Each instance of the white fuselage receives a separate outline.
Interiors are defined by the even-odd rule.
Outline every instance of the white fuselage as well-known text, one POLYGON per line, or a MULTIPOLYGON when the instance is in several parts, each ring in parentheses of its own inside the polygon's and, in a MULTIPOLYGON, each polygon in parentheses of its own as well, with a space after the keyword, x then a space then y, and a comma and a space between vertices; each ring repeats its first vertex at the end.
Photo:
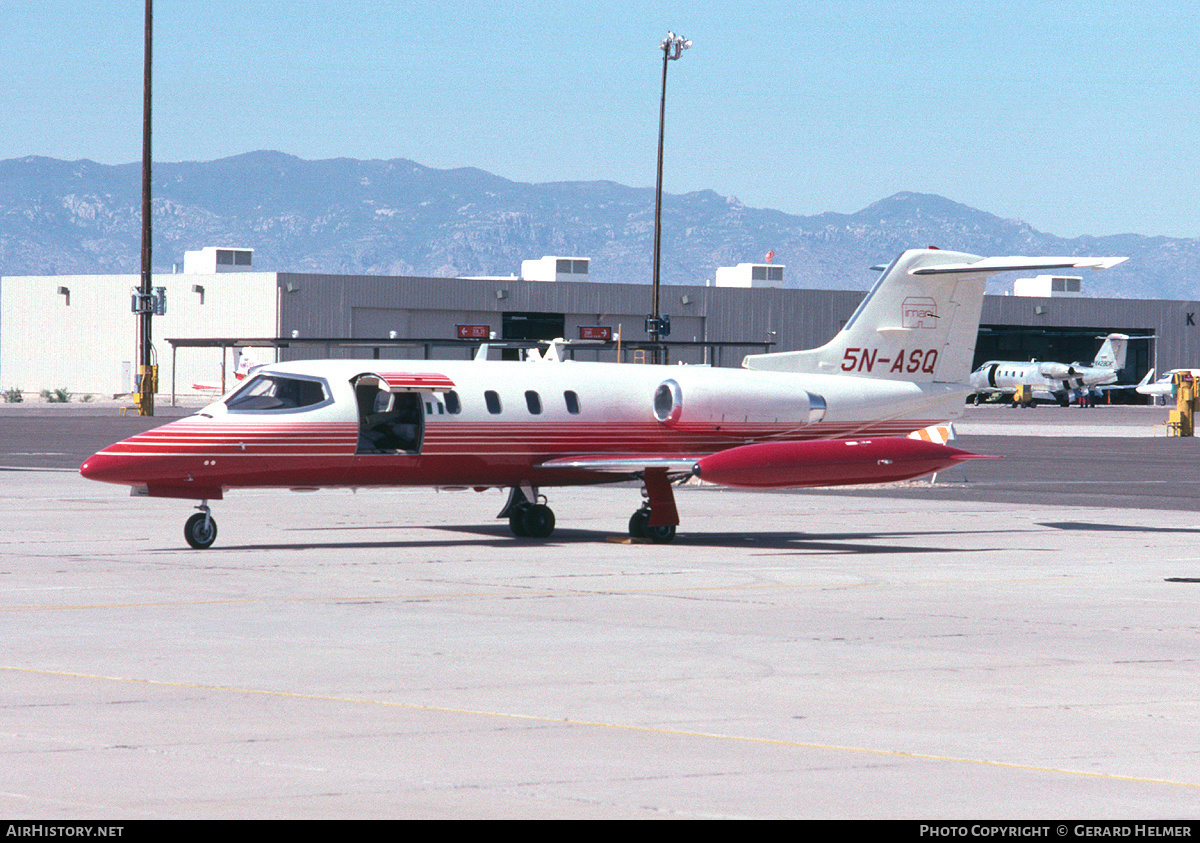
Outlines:
POLYGON ((970 375, 971 387, 979 394, 994 393, 1012 394, 1020 387, 1030 388, 1033 397, 1043 400, 1070 400, 1087 388, 1115 383, 1118 376, 1114 369, 1091 367, 1078 364, 1048 364, 1035 361, 1024 362, 1008 361, 987 361, 970 375), (1047 375, 1048 367, 1053 367, 1053 375, 1047 375))
POLYGON ((1136 391, 1140 394, 1155 397, 1171 397, 1174 392, 1174 377, 1178 374, 1189 374, 1193 380, 1200 380, 1200 369, 1172 369, 1153 382, 1140 384, 1136 387, 1136 391))
POLYGON ((612 363, 360 360, 303 362, 260 367, 241 389, 192 416, 117 443, 96 456, 89 470, 95 478, 148 486, 154 494, 216 498, 221 488, 398 485, 488 486, 547 485, 605 482, 614 478, 596 466, 615 456, 634 461, 673 459, 686 464, 698 457, 748 444, 874 436, 902 436, 958 414, 967 390, 959 386, 845 376, 612 363), (308 404, 273 407, 244 398, 271 377, 311 387, 308 404), (383 392, 382 406, 361 406, 360 383, 382 384, 392 379, 394 390, 370 388, 372 405, 383 392), (375 421, 390 416, 401 402, 405 407, 404 425, 375 421), (420 386, 421 370, 428 370, 432 387, 420 386))

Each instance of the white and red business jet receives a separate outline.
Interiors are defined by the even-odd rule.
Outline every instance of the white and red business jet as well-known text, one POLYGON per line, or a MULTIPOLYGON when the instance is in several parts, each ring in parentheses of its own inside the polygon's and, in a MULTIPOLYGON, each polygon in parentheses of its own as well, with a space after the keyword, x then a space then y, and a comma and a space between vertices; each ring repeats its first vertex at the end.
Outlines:
POLYGON ((629 533, 658 543, 672 540, 679 521, 671 483, 693 476, 722 485, 753 488, 810 487, 894 481, 923 476, 975 455, 939 443, 905 436, 962 413, 987 276, 1005 270, 1108 268, 1124 258, 988 258, 931 249, 906 251, 891 264, 842 330, 828 344, 813 350, 747 356, 742 369, 559 361, 554 347, 538 362, 324 360, 259 366, 237 390, 198 413, 121 441, 92 456, 80 468, 84 478, 134 486, 134 494, 201 500, 184 531, 189 545, 205 549, 218 533, 208 503, 230 489, 401 486, 510 488, 508 503, 501 512, 517 537, 548 538, 555 519, 539 488, 642 479, 646 501, 630 520, 629 533))

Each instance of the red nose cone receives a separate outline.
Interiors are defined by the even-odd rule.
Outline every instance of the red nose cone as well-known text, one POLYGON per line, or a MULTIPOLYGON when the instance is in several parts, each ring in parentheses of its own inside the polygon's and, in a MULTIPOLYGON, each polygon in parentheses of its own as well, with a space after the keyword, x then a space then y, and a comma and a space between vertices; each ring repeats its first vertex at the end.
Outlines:
POLYGON ((80 474, 87 479, 103 482, 136 484, 136 480, 128 477, 129 467, 129 459, 118 455, 108 454, 102 452, 93 455, 80 466, 80 474))

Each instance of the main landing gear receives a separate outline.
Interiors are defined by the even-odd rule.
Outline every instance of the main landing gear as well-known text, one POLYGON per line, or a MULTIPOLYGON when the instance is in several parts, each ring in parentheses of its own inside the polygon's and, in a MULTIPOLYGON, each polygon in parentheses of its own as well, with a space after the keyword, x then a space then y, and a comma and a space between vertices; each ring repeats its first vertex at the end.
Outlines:
MULTIPOLYGON (((628 528, 630 538, 657 543, 667 543, 674 540, 679 519, 670 482, 665 469, 647 469, 643 475, 645 503, 630 517, 628 528)), ((515 537, 543 539, 551 536, 555 526, 555 517, 544 496, 539 494, 535 486, 513 486, 510 491, 508 501, 497 517, 508 518, 511 531, 515 537)))
POLYGON ((511 531, 517 538, 548 538, 553 532, 555 525, 555 517, 553 511, 545 502, 545 496, 539 495, 534 487, 529 489, 535 501, 530 500, 521 487, 513 487, 506 505, 497 517, 508 517, 511 531))
POLYGON ((649 525, 651 514, 651 507, 648 501, 631 516, 628 527, 629 535, 635 539, 644 539, 656 543, 668 543, 673 540, 676 534, 676 526, 671 524, 649 525))
POLYGON ((642 493, 645 501, 640 509, 636 511, 630 519, 628 529, 631 537, 661 544, 671 542, 675 537, 679 518, 673 495, 673 489, 666 471, 662 469, 647 469, 643 475, 643 488, 642 493))
POLYGON ((510 529, 516 537, 542 538, 548 538, 553 532, 555 525, 555 517, 551 508, 543 503, 528 504, 515 510, 509 515, 510 529))
POLYGON ((193 549, 206 549, 213 544, 217 535, 217 526, 215 521, 211 516, 211 511, 206 500, 203 500, 197 508, 201 511, 193 515, 185 522, 184 533, 186 541, 193 549))

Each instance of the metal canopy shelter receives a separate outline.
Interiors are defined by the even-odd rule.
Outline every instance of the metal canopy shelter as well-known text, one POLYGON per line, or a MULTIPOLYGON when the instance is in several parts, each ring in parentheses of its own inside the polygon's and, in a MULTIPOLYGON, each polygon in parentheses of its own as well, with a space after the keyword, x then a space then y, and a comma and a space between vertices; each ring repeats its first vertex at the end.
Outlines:
MULTIPOLYGON (((323 348, 325 357, 330 357, 333 349, 372 349, 371 359, 379 359, 381 348, 423 348, 425 360, 430 360, 433 348, 462 348, 469 360, 482 345, 500 349, 519 349, 540 348, 551 344, 546 340, 499 340, 424 338, 393 339, 389 338, 277 338, 215 337, 211 338, 165 338, 172 348, 171 405, 176 406, 176 373, 177 351, 181 348, 220 348, 222 352, 222 395, 225 391, 226 354, 230 348, 274 348, 277 361, 280 349, 309 348, 323 348)), ((562 350, 573 359, 576 351, 620 351, 622 357, 626 350, 662 352, 665 361, 669 362, 670 349, 706 349, 713 366, 720 366, 725 348, 747 348, 769 353, 775 341, 692 341, 628 342, 593 340, 572 340, 562 343, 562 350)))

